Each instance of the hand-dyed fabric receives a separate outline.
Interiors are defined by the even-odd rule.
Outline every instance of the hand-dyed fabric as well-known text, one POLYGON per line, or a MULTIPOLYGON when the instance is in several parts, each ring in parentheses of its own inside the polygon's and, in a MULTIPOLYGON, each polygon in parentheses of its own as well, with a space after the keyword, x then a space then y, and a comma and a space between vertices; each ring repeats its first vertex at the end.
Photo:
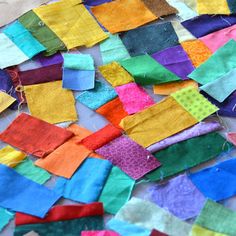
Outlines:
POLYGON ((191 32, 194 36, 198 38, 216 31, 219 30, 229 27, 235 24, 236 24, 236 16, 234 15, 218 15, 213 14, 215 15, 202 15, 188 20, 180 23, 185 27, 185 28, 191 32))
POLYGON ((39 184, 43 184, 51 178, 51 175, 46 171, 34 165, 34 163, 29 159, 27 159, 25 160, 14 168, 16 172, 33 181, 39 184))
POLYGON ((86 47, 90 47, 103 40, 107 38, 107 36, 100 27, 94 18, 90 14, 89 12, 83 4, 77 4, 82 1, 77 1, 73 4, 66 1, 60 1, 34 9, 34 11, 38 16, 64 43, 68 49, 72 49, 72 48, 85 45, 86 47), (59 19, 63 16, 63 21, 55 21, 55 19, 59 19))
MULTIPOLYGON (((150 194, 149 200, 153 202, 172 213, 174 215, 183 220, 186 220, 197 216, 200 212, 205 203, 206 199, 203 195, 195 186, 185 174, 169 180, 168 182, 150 187, 148 190, 150 194)), ((208 185, 209 187, 209 182, 206 182, 208 185)))
POLYGON ((120 100, 119 98, 116 98, 102 106, 98 109, 95 111, 99 114, 103 116, 111 123, 116 127, 120 128, 119 124, 122 119, 127 116, 128 116, 128 114, 124 109, 123 104, 120 100))
POLYGON ((156 230, 157 229, 153 229, 150 235, 151 236, 169 236, 166 234, 161 232, 156 230))
POLYGON ((155 159, 153 155, 142 147, 130 139, 125 136, 121 136, 100 148, 95 151, 104 157, 108 160, 112 162, 112 164, 117 166, 128 175, 135 180, 140 178, 144 176, 144 175, 160 166, 160 165, 157 159, 155 159))
POLYGON ((202 227, 216 232, 221 233, 232 236, 236 234, 236 226, 234 222, 235 222, 236 218, 236 213, 220 204, 214 202, 210 200, 208 200, 205 205, 197 219, 196 218, 195 224, 202 227))
POLYGON ((178 38, 171 23, 169 22, 165 22, 167 23, 159 24, 153 24, 135 29, 122 34, 121 39, 128 51, 131 56, 136 56, 144 54, 152 54, 158 51, 160 51, 170 47, 178 45, 178 38))
POLYGON ((103 187, 112 167, 111 163, 108 161, 95 158, 87 158, 80 167, 74 174, 71 179, 67 179, 60 177, 57 181, 54 190, 65 198, 76 201, 84 203, 89 203, 97 201, 99 197, 103 187))
POLYGON ((234 52, 236 49, 236 41, 232 40, 230 40, 230 41, 218 50, 204 63, 198 68, 191 73, 188 77, 193 79, 199 83, 204 84, 215 81, 217 79, 223 76, 233 69, 236 68, 236 56, 234 52), (214 66, 217 65, 217 67, 214 66))
POLYGON ((45 223, 60 221, 67 220, 72 220, 78 218, 93 216, 102 216, 104 212, 102 203, 96 202, 94 203, 82 205, 57 205, 50 209, 45 218, 42 219, 40 218, 25 214, 21 213, 16 213, 16 215, 15 222, 16 226, 28 224, 45 223))
POLYGON ((110 124, 106 125, 106 126, 92 134, 86 137, 79 142, 77 143, 80 143, 90 150, 95 150, 105 145, 106 144, 122 135, 122 133, 121 129, 117 128, 110 124))
POLYGON ((130 83, 125 85, 117 86, 115 89, 120 99, 123 104, 124 108, 128 114, 133 114, 142 110, 155 104, 154 100, 151 97, 141 86, 139 86, 135 83, 130 83))
POLYGON ((175 92, 181 89, 191 86, 197 88, 198 88, 198 84, 195 81, 191 80, 187 80, 183 81, 180 81, 172 82, 156 85, 153 86, 153 90, 154 94, 165 95, 170 95, 170 94, 175 92))
POLYGON ((236 146, 236 133, 227 133, 227 139, 236 146))
POLYGON ((199 136, 215 131, 219 130, 222 128, 220 124, 220 123, 214 121, 212 122, 201 122, 192 127, 174 135, 163 140, 152 145, 146 149, 152 153, 153 153, 168 147, 172 145, 188 139, 191 138, 199 136))
POLYGON ((70 139, 59 147, 45 158, 40 159, 35 162, 35 165, 45 169, 53 174, 67 178, 71 178, 74 173, 82 163, 85 159, 87 157, 91 154, 91 151, 86 148, 82 145, 77 143, 80 141, 84 138, 91 134, 91 132, 75 124, 71 124, 67 129, 67 130, 72 132, 75 136, 70 139))
POLYGON ((188 56, 181 45, 177 45, 179 46, 171 47, 169 48, 159 52, 153 54, 152 57, 159 63, 179 77, 183 79, 187 79, 187 75, 189 74, 195 69, 190 60, 188 56))
POLYGON ((101 193, 99 200, 99 202, 102 202, 104 206, 104 209, 107 213, 112 214, 116 214, 121 207, 128 201, 131 195, 135 182, 135 181, 128 176, 121 170, 117 167, 113 166, 101 193))
POLYGON ((236 40, 236 25, 235 25, 228 27, 218 31, 212 33, 202 37, 199 39, 213 52, 215 52, 216 51, 225 44, 231 39, 232 39, 236 40))
POLYGON ((161 162, 162 166, 156 170, 145 176, 150 180, 153 181, 161 180, 165 178, 176 174, 188 169, 215 158, 223 152, 229 150, 233 146, 229 143, 222 137, 218 133, 214 132, 213 133, 207 134, 199 137, 195 137, 179 143, 173 145, 165 149, 154 154, 155 157, 161 162), (175 155, 172 154, 175 153, 175 155))
POLYGON ((123 221, 112 218, 111 220, 107 222, 106 227, 109 229, 116 231, 121 236, 128 236, 126 235, 133 236, 147 236, 150 234, 150 230, 144 228, 139 226, 128 223, 125 221, 123 221))
POLYGON ((103 64, 107 64, 113 61, 116 61, 124 59, 130 58, 130 56, 128 52, 120 38, 118 34, 112 35, 113 34, 109 34, 109 38, 104 41, 100 43, 100 50, 103 63, 103 64))
POLYGON ((223 234, 215 232, 199 226, 197 225, 193 225, 192 229, 189 236, 200 236, 198 235, 205 236, 228 236, 225 234, 223 234))
POLYGON ((65 45, 51 29, 45 24, 42 21, 34 12, 35 11, 29 11, 18 19, 21 24, 46 48, 46 52, 45 53, 47 56, 52 55, 58 51, 60 50, 61 51, 66 50, 66 46, 65 45))
POLYGON ((157 16, 157 17, 166 16, 178 13, 178 12, 174 7, 170 6, 166 0, 142 0, 147 7, 149 8, 151 12, 157 16))
POLYGON ((44 83, 53 81, 62 80, 62 63, 58 64, 47 66, 41 68, 25 71, 19 71, 18 76, 19 74, 20 81, 22 85, 30 85, 44 83))
POLYGON ((229 15, 230 13, 229 6, 228 8, 227 0, 197 0, 197 10, 199 14, 213 14, 211 15, 218 14, 222 14, 229 15))
POLYGON ((92 56, 89 54, 75 54, 65 53, 63 54, 64 62, 64 67, 68 69, 79 70, 94 70, 94 62, 92 56))
POLYGON ((123 67, 133 76, 136 83, 142 85, 158 84, 181 80, 180 79, 176 74, 175 74, 170 71, 160 64, 150 56, 148 55, 141 55, 143 56, 139 56, 133 57, 129 59, 123 60, 119 62, 121 65, 123 67))
POLYGON ((68 121, 77 121, 77 113, 75 107, 75 101, 72 91, 68 90, 62 88, 62 81, 52 81, 54 82, 43 83, 41 84, 24 86, 24 91, 26 96, 28 107, 30 111, 31 115, 50 123, 58 123, 68 121), (66 103, 66 106, 62 105, 66 103))
POLYGON ((107 3, 102 4, 102 5, 91 8, 92 12, 97 19, 109 32, 113 34, 118 32, 127 31, 133 29, 150 22, 156 20, 157 18, 145 5, 141 0, 118 0, 120 1, 115 1, 107 3))
POLYGON ((188 236, 191 229, 191 225, 183 221, 172 215, 167 211, 159 207, 155 204, 144 200, 133 197, 129 202, 124 205, 116 215, 114 219, 121 220, 126 221, 126 222, 152 230, 154 228, 169 235, 178 236, 188 236))
POLYGON ((84 92, 82 93, 76 98, 79 102, 93 110, 95 110, 110 101, 116 97, 117 97, 117 94, 114 89, 110 86, 102 82, 98 81, 96 81, 95 84, 95 88, 89 91, 84 92))
POLYGON ((5 110, 16 101, 16 99, 4 92, 3 93, 0 89, 0 113, 4 111, 5 110))
POLYGON ((181 45, 188 55, 192 63, 195 67, 198 67, 208 59, 212 54, 212 53, 210 50, 202 41, 198 40, 193 40, 189 41, 186 41, 181 43, 181 45))
POLYGON ((34 59, 41 64, 41 67, 45 67, 58 64, 62 64, 64 60, 62 55, 60 54, 62 53, 57 53, 51 56, 47 56, 47 57, 42 54, 37 55, 34 59))
POLYGON ((207 168, 195 173, 190 174, 189 177, 195 186, 202 192, 204 196, 215 201, 219 201, 224 200, 233 196, 236 195, 235 183, 236 175, 235 169, 236 163, 236 159, 231 159, 233 160, 228 160, 217 164, 212 167, 207 168), (209 185, 210 182, 210 187, 209 185))
POLYGON ((14 235, 17 236, 21 236, 31 231, 37 232, 40 236, 61 235, 80 235, 82 231, 87 230, 100 230, 104 229, 103 220, 104 219, 100 216, 90 216, 72 220, 60 221, 47 223, 22 225, 15 228, 14 235))
POLYGON ((21 113, 8 127, 7 129, 0 134, 0 140, 18 148, 28 153, 38 157, 44 157, 61 145, 66 141, 73 136, 73 133, 62 128, 55 126, 43 121, 33 117, 25 113, 21 113))
POLYGON ((236 2, 233 0, 227 0, 228 6, 230 10, 231 13, 236 13, 236 2))
POLYGON ((3 30, 3 33, 9 37, 12 41, 28 58, 32 58, 33 57, 37 54, 45 50, 45 47, 35 39, 27 29, 18 21, 16 21, 16 22, 7 27, 3 30))
POLYGON ((119 236, 119 234, 113 231, 105 230, 101 231, 83 231, 81 232, 81 236, 119 236))
POLYGON ((183 130, 192 126, 199 122, 188 112, 172 97, 167 97, 169 98, 163 100, 156 104, 136 114, 126 117, 121 121, 120 125, 125 131, 128 136, 136 142, 145 147, 162 140, 183 130))
POLYGON ((236 82, 235 78, 236 74, 236 68, 232 70, 225 75, 212 82, 206 84, 200 87, 201 91, 202 90, 219 102, 223 102, 228 96, 236 90, 236 82))
POLYGON ((4 34, 2 33, 0 33, 0 55, 1 53, 0 62, 0 69, 4 69, 4 68, 20 64, 29 59, 11 40, 4 34))
POLYGON ((99 70, 103 77, 114 87, 126 84, 134 81, 133 77, 124 69, 116 62, 113 62, 106 65, 104 65, 99 67, 99 70))
POLYGON ((3 229, 10 221, 10 220, 14 218, 14 213, 12 213, 5 209, 0 207, 0 216, 1 220, 0 225, 0 233, 2 229, 3 231, 3 229))
POLYGON ((201 121, 212 114, 219 110, 218 109, 215 105, 214 105, 209 102, 203 95, 198 92, 198 90, 192 87, 188 87, 171 94, 171 96, 181 105, 195 118, 199 121, 201 121))
POLYGON ((17 211, 36 216, 43 218, 52 206, 61 196, 55 192, 22 176, 12 169, 4 165, 0 165, 1 184, 0 187, 0 206, 15 211, 17 211))

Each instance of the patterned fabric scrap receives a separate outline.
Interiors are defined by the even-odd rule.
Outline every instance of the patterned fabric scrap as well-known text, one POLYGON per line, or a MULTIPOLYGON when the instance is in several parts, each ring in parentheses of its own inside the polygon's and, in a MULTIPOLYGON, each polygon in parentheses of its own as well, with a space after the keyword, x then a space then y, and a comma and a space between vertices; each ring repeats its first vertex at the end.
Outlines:
POLYGON ((189 236, 200 236, 198 235, 205 236, 228 236, 225 234, 223 234, 215 232, 199 226, 197 225, 193 225, 192 229, 189 236))
POLYGON ((160 166, 160 165, 157 159, 155 159, 153 155, 142 147, 130 139, 125 136, 121 136, 100 148, 95 151, 104 157, 108 160, 112 162, 112 164, 117 166, 128 175, 135 180, 140 178, 144 176, 144 175, 160 166))
POLYGON ((169 235, 177 236, 181 235, 182 236, 187 236, 191 229, 191 225, 183 221, 172 215, 167 211, 159 207, 155 204, 148 201, 136 198, 133 197, 129 202, 124 205, 116 215, 114 219, 125 221, 129 223, 152 230, 154 228, 160 231, 169 235))
POLYGON ((18 148, 28 153, 38 157, 44 157, 61 145, 66 141, 73 136, 73 133, 62 128, 55 126, 43 121, 33 117, 25 113, 21 113, 8 127, 7 129, 0 134, 0 140, 18 148), (47 130, 47 132, 44 131, 47 130))
POLYGON ((121 0, 117 1, 102 4, 102 5, 91 8, 91 10, 94 15, 103 26, 112 34, 133 29, 150 22, 156 20, 157 18, 145 5, 141 0, 121 0))
POLYGON ((197 219, 196 218, 195 224, 204 228, 220 233, 232 236, 236 234, 236 227, 235 223, 236 217, 236 213, 233 211, 224 207, 223 205, 216 203, 211 200, 208 200, 205 205, 197 219))
POLYGON ((119 234, 113 231, 105 230, 101 231, 83 231, 81 232, 81 236, 119 236, 119 234))
POLYGON ((218 133, 214 132, 213 133, 207 134, 203 136, 192 138, 182 142, 173 145, 165 149, 154 154, 155 157, 161 162, 162 166, 156 170, 146 175, 147 178, 152 181, 157 181, 176 174, 188 169, 215 158, 223 152, 231 149, 232 145, 229 143, 222 137, 218 133), (198 149, 194 148, 198 146, 198 149), (175 155, 172 154, 175 153, 175 155))
POLYGON ((17 211, 32 215, 43 218, 52 206, 61 196, 55 192, 22 176, 9 167, 0 164, 1 185, 0 186, 0 206, 15 211, 17 211))
POLYGON ((160 51, 170 47, 175 46, 179 44, 177 35, 176 34, 172 25, 169 21, 165 23, 161 24, 153 24, 146 26, 141 27, 121 34, 121 39, 131 56, 136 56, 144 54, 152 54, 158 51, 160 51))
POLYGON ((154 100, 153 100, 147 92, 140 86, 139 86, 135 83, 131 83, 120 86, 117 86, 115 89, 120 99, 123 104, 124 108, 128 114, 133 114, 142 110, 155 104, 154 100))
POLYGON ((110 161, 93 158, 87 158, 81 166, 72 177, 71 179, 67 179, 60 177, 57 181, 54 190, 65 198, 76 201, 84 203, 89 203, 97 201, 112 167, 110 161))
POLYGON ((4 111, 5 110, 16 101, 16 99, 4 92, 3 93, 0 89, 0 113, 4 111))
POLYGON ((0 233, 2 229, 3 230, 6 225, 10 222, 10 220, 14 218, 14 213, 11 212, 5 209, 0 207, 0 216, 1 220, 0 225, 0 233))
POLYGON ((62 88, 62 81, 52 81, 54 82, 43 83, 41 84, 24 86, 24 90, 26 97, 28 106, 31 114, 36 117, 50 123, 58 123, 68 121, 74 121, 78 120, 76 111, 75 106, 75 100, 72 92, 68 90, 62 88), (64 103, 67 106, 63 106, 64 103))
POLYGON ((76 99, 83 104, 93 110, 95 110, 110 101, 116 97, 117 97, 117 94, 114 89, 110 86, 102 82, 98 81, 96 81, 95 84, 95 88, 89 91, 86 91, 80 94, 76 99))
POLYGON ((76 0, 74 4, 68 4, 68 1, 61 1, 53 3, 48 5, 42 6, 33 10, 44 23, 61 39, 68 49, 71 49, 75 47, 82 46, 90 47, 103 40, 107 38, 107 36, 100 27, 96 21, 89 12, 83 4, 77 4, 81 2, 76 0), (59 18, 63 17, 63 21, 56 21, 54 20, 59 18), (86 24, 83 23, 86 22, 86 24))
MULTIPOLYGON (((167 182, 163 184, 155 185, 149 188, 150 195, 149 200, 157 204, 162 208, 166 209, 179 218, 185 220, 192 218, 198 215, 203 207, 206 200, 202 193, 200 192, 185 174, 172 179, 167 182)), ((207 182, 209 186, 209 182, 205 181, 207 182)))
POLYGON ((160 64, 150 56, 148 55, 141 55, 143 56, 139 56, 133 57, 129 59, 123 60, 119 62, 121 65, 123 67, 133 76, 136 83, 142 85, 158 84, 181 80, 180 79, 176 74, 175 74, 170 71, 160 64))
POLYGON ((218 14, 224 14, 229 15, 230 13, 230 11, 228 5, 227 0, 197 0, 197 10, 199 14, 213 14, 211 15, 218 14))

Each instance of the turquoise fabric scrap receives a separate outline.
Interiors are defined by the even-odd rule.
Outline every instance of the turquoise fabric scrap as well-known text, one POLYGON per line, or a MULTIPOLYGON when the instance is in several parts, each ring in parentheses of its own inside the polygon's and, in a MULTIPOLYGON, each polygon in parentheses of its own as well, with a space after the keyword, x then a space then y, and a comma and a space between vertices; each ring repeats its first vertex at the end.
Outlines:
POLYGON ((11 219, 13 219, 14 215, 14 213, 10 212, 9 211, 5 209, 0 207, 0 233, 2 229, 3 230, 4 227, 8 224, 11 219))
POLYGON ((31 58, 43 51, 47 50, 46 49, 42 44, 37 41, 25 27, 18 21, 17 21, 12 24, 4 29, 3 32, 3 33, 11 39, 16 45, 27 57, 31 58))

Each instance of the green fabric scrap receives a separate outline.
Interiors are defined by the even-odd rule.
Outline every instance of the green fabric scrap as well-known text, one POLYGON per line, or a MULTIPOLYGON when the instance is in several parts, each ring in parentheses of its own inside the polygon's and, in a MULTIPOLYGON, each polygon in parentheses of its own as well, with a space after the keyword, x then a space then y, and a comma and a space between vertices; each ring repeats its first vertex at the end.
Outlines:
POLYGON ((5 209, 0 207, 0 231, 3 230, 4 227, 8 224, 11 219, 13 219, 14 215, 14 213, 12 213, 5 209))

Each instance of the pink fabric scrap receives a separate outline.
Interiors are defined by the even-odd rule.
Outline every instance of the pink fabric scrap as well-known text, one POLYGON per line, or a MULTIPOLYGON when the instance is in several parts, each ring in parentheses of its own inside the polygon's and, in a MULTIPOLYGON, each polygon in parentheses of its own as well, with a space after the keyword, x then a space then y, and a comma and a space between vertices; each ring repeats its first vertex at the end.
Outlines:
POLYGON ((236 146, 236 132, 233 133, 232 131, 231 133, 227 133, 227 139, 232 143, 233 143, 234 146, 236 146))
POLYGON ((107 230, 104 230, 100 231, 83 231, 81 232, 81 236, 119 236, 119 234, 113 231, 107 230))

